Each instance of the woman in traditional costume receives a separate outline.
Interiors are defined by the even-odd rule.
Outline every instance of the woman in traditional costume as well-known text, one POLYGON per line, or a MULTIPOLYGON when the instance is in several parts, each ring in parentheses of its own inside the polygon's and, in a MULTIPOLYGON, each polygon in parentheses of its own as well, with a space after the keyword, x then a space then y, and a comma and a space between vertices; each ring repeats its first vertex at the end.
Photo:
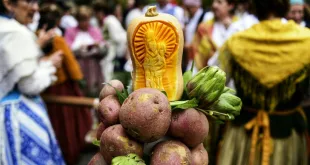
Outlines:
POLYGON ((0 164, 7 165, 33 164, 42 165, 48 164, 53 165, 60 165, 65 164, 63 160, 61 152, 59 148, 52 129, 45 106, 39 96, 40 93, 56 80, 54 74, 56 70, 54 66, 58 66, 61 62, 61 58, 42 58, 39 60, 41 54, 39 46, 36 42, 36 39, 32 32, 25 26, 30 18, 29 12, 33 2, 13 0, 0 1, 0 60, 0 133, 0 164), (13 14, 14 18, 9 17, 13 14))
POLYGON ((214 18, 203 23, 199 24, 197 31, 192 44, 192 55, 194 59, 196 68, 199 70, 208 65, 208 61, 221 46, 225 42, 226 38, 226 34, 231 23, 237 20, 237 18, 233 16, 234 10, 234 4, 235 4, 233 0, 214 0, 212 4, 212 9, 214 14, 214 18))
POLYGON ((304 1, 305 0, 290 0, 290 9, 287 15, 287 19, 293 20, 298 24, 303 27, 310 27, 310 23, 309 20, 305 19, 307 13, 307 9, 305 5, 306 5, 304 1))
MULTIPOLYGON (((117 6, 118 5, 116 1, 105 0, 103 1, 99 1, 95 3, 93 7, 95 11, 96 17, 99 23, 104 40, 106 41, 108 46, 107 55, 102 59, 101 64, 102 70, 104 74, 104 80, 107 82, 111 80, 116 76, 115 71, 123 71, 123 67, 126 61, 125 56, 127 48, 127 36, 126 32, 118 18, 116 14, 117 6)), ((119 79, 123 79, 123 77, 119 79)))
MULTIPOLYGON (((208 62, 211 57, 215 55, 218 50, 226 40, 226 33, 228 32, 229 26, 238 19, 234 15, 234 8, 235 4, 234 0, 214 0, 212 4, 212 10, 214 14, 213 18, 199 24, 198 28, 193 40, 191 48, 190 55, 194 60, 195 64, 195 68, 194 72, 196 72, 208 65, 208 62)), ((208 147, 207 149, 210 156, 210 162, 211 164, 215 162, 214 158, 216 157, 218 139, 220 138, 220 126, 214 122, 210 122, 210 132, 208 137, 205 142, 208 147)))
POLYGON ((256 15, 260 22, 249 29, 234 35, 226 42, 220 52, 219 60, 223 69, 227 72, 228 78, 231 77, 235 83, 237 94, 243 101, 243 108, 240 115, 227 128, 219 154, 218 165, 242 165, 246 164, 251 165, 307 165, 306 130, 306 119, 300 104, 308 88, 309 82, 309 74, 310 54, 309 50, 310 40, 310 31, 296 24, 292 21, 287 21, 282 19, 286 14, 289 8, 289 4, 288 0, 253 0, 256 15))
MULTIPOLYGON (((252 5, 251 0, 239 0, 238 3, 237 8, 239 8, 239 12, 235 15, 238 15, 239 14, 238 18, 239 18, 237 22, 232 23, 228 30, 226 37, 226 39, 227 39, 237 32, 243 31, 258 23, 259 21, 256 17, 256 16, 252 14, 252 5)), ((210 62, 209 64, 211 64, 210 62)))
MULTIPOLYGON (((91 128, 92 123, 90 110, 88 108, 69 105, 56 104, 48 103, 47 107, 50 119, 65 159, 67 163, 72 165, 75 164, 79 157, 79 155, 85 144, 85 137, 87 133, 91 128)), ((58 51, 63 51, 63 59, 62 66, 57 69, 56 75, 58 79, 55 83, 44 92, 44 94, 59 96, 83 96, 82 92, 79 85, 83 78, 83 75, 79 65, 76 59, 72 53, 64 38, 60 36, 55 36, 43 49, 47 57, 52 53, 58 51)), ((41 7, 40 13, 41 17, 39 21, 39 30, 48 30, 57 28, 57 24, 60 20, 61 16, 59 9, 56 5, 47 5, 41 7)))
POLYGON ((77 14, 78 26, 73 28, 68 28, 65 33, 65 37, 66 41, 71 49, 75 54, 78 60, 82 70, 84 76, 87 82, 87 86, 84 91, 84 94, 91 97, 98 97, 99 94, 102 87, 102 83, 104 82, 103 77, 103 73, 99 62, 103 57, 104 54, 101 52, 103 47, 103 40, 101 32, 99 28, 90 25, 90 19, 92 14, 92 10, 88 7, 82 6, 78 8, 77 14))

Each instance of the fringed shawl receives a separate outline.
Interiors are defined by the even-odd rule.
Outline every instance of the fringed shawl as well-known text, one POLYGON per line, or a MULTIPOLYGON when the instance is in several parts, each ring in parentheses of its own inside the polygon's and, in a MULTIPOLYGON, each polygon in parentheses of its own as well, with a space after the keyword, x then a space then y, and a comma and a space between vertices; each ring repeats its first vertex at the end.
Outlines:
POLYGON ((300 27, 296 24, 290 21, 286 23, 282 23, 280 19, 278 20, 272 20, 264 21, 243 32, 236 34, 229 39, 220 50, 220 58, 221 67, 230 75, 232 75, 235 82, 244 97, 251 99, 256 106, 271 111, 275 110, 279 103, 289 101, 295 92, 298 84, 307 78, 309 73, 310 53, 309 49, 310 43, 310 30, 300 27))

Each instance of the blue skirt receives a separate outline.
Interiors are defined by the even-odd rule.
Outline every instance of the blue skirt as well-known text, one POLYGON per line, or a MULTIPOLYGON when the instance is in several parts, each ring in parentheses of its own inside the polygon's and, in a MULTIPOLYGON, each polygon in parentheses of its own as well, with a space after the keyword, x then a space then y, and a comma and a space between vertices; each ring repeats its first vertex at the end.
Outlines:
POLYGON ((21 94, 17 91, 13 91, 0 101, 0 165, 5 165, 64 165, 65 163, 63 159, 62 154, 58 145, 51 125, 49 119, 46 108, 40 97, 28 97, 21 94))

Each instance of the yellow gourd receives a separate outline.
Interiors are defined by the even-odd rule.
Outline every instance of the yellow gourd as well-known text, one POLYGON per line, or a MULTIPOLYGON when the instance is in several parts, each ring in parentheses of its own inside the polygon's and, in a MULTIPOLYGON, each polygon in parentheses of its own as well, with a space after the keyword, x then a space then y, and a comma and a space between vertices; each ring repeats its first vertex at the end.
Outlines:
POLYGON ((127 34, 128 36, 128 44, 133 65, 133 72, 132 77, 134 90, 147 87, 151 88, 155 88, 166 92, 169 100, 172 101, 180 99, 183 91, 183 87, 182 68, 181 68, 183 48, 184 41, 182 28, 177 19, 171 15, 167 14, 157 13, 155 6, 149 7, 144 16, 138 17, 131 22, 128 28, 127 34))

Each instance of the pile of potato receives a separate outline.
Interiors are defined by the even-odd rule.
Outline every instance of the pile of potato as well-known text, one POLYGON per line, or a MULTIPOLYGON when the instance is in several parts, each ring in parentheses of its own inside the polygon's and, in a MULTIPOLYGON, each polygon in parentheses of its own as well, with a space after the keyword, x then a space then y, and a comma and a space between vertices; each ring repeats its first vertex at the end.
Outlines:
POLYGON ((157 165, 208 165, 208 154, 202 143, 207 136, 209 129, 209 125, 207 117, 202 113, 192 108, 185 110, 180 110, 172 111, 168 100, 165 94, 158 90, 149 88, 142 88, 131 93, 122 104, 119 101, 114 87, 121 92, 124 88, 123 84, 117 80, 113 80, 109 82, 113 87, 109 85, 105 85, 100 94, 100 105, 97 111, 99 116, 100 122, 97 134, 97 139, 100 140, 100 153, 96 154, 88 165, 111 164, 113 158, 120 156, 125 156, 129 154, 135 154, 142 158, 149 158, 149 160, 145 160, 146 164, 157 165))

